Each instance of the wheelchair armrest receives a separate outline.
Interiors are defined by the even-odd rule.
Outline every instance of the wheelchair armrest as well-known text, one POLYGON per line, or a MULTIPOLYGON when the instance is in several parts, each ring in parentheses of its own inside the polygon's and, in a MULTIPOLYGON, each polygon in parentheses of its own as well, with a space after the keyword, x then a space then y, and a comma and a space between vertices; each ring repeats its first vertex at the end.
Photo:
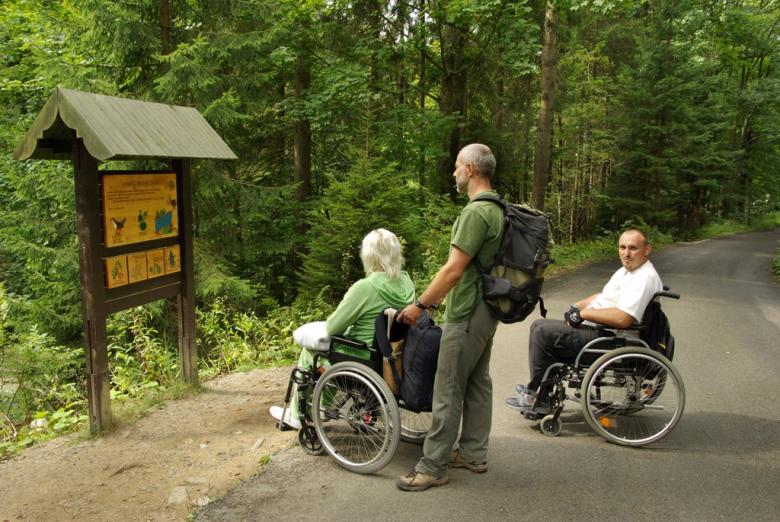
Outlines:
POLYGON ((339 344, 354 348, 363 349, 368 349, 367 343, 341 336, 331 336, 331 347, 335 344, 339 344))
POLYGON ((613 332, 621 331, 642 330, 644 327, 642 323, 637 323, 630 326, 624 328, 620 328, 600 323, 596 323, 592 321, 588 321, 595 325, 594 328, 601 330, 605 330, 613 332))

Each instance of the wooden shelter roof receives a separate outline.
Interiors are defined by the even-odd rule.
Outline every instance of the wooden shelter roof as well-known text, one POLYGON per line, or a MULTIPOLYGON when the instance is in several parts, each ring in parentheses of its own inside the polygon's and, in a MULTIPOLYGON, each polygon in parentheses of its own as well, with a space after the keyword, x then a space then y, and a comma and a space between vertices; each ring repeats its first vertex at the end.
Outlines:
POLYGON ((188 107, 169 105, 88 93, 57 87, 14 152, 14 158, 18 160, 33 159, 72 159, 72 130, 82 139, 87 150, 92 156, 101 161, 158 158, 225 159, 238 159, 235 155, 196 109, 188 107))

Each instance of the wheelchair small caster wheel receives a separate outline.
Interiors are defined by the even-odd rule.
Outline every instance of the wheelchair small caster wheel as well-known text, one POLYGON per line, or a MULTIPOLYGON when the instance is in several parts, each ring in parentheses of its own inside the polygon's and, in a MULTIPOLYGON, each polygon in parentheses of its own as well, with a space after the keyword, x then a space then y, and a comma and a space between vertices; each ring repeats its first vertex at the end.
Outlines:
POLYGON ((300 429, 298 433, 298 441, 304 452, 310 455, 317 456, 324 454, 324 448, 320 442, 313 426, 305 426, 300 429))
POLYGON ((560 419, 555 417, 555 415, 551 414, 543 418, 540 424, 540 428, 543 434, 552 437, 558 436, 560 434, 562 427, 562 423, 560 419))

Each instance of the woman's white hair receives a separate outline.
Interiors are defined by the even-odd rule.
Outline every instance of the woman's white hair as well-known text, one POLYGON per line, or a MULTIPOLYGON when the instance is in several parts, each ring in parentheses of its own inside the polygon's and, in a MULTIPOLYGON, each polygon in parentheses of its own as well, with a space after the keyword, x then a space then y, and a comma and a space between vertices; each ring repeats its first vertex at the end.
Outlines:
POLYGON ((383 272, 389 277, 394 278, 400 275, 403 260, 402 253, 402 247, 396 235, 385 229, 380 228, 371 231, 363 238, 360 253, 365 273, 368 274, 375 272, 383 272))

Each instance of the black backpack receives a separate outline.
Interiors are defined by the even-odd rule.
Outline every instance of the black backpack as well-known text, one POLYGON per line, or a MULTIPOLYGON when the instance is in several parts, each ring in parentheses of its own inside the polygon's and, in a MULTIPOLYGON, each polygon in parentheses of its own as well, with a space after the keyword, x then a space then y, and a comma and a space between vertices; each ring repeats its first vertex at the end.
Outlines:
POLYGON ((660 353, 670 360, 673 358, 675 341, 670 329, 670 325, 667 317, 662 310, 658 301, 651 301, 648 305, 643 318, 644 322, 639 334, 641 339, 648 344, 650 349, 660 353))
POLYGON ((504 228, 501 245, 492 263, 484 268, 475 255, 474 262, 476 267, 481 274, 483 285, 483 297, 494 316, 503 323, 512 323, 522 321, 531 313, 539 301, 541 315, 546 318, 546 311, 541 293, 545 270, 552 262, 550 253, 553 243, 550 217, 545 213, 525 205, 511 204, 492 194, 481 194, 472 201, 490 201, 502 207, 504 214, 504 228))
POLYGON ((424 411, 431 411, 432 403, 434 380, 436 372, 440 341, 442 334, 441 328, 435 324, 430 316, 425 311, 417 324, 409 327, 405 340, 403 363, 404 372, 400 387, 400 396, 404 403, 406 408, 417 412, 424 411))

